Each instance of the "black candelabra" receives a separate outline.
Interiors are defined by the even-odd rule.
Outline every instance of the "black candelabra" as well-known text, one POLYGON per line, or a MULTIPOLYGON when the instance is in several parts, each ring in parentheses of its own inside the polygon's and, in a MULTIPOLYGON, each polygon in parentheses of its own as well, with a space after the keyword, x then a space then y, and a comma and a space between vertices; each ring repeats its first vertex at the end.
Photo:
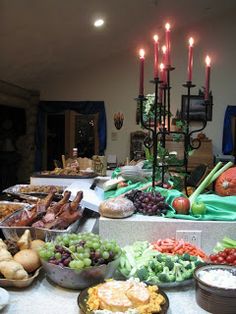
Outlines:
MULTIPOLYGON (((163 186, 165 178, 165 172, 169 170, 169 168, 179 167, 183 167, 186 175, 188 171, 188 163, 189 151, 200 148, 201 142, 199 138, 192 139, 193 135, 203 130, 207 124, 207 116, 208 108, 212 105, 208 97, 204 101, 204 113, 199 116, 198 121, 202 124, 198 129, 190 130, 191 119, 190 112, 191 89, 195 87, 191 80, 182 85, 187 89, 186 100, 186 106, 184 111, 182 107, 181 119, 185 126, 181 130, 171 131, 171 96, 170 75, 174 68, 170 66, 166 66, 164 74, 164 80, 160 80, 158 77, 151 81, 154 85, 155 90, 154 95, 154 101, 152 111, 153 115, 153 119, 145 119, 145 103, 147 100, 146 96, 140 95, 136 99, 138 103, 140 119, 140 123, 143 128, 148 131, 146 138, 144 140, 144 146, 149 149, 152 149, 153 153, 152 176, 152 187, 154 188, 156 184, 156 176, 158 169, 161 174, 161 185, 163 186), (176 162, 168 163, 168 159, 164 158, 160 159, 158 155, 158 148, 161 147, 166 150, 166 144, 167 136, 172 136, 175 134, 183 139, 184 149, 183 159, 180 160, 176 159, 176 162)), ((186 190, 186 176, 185 174, 184 179, 184 185, 186 190)))

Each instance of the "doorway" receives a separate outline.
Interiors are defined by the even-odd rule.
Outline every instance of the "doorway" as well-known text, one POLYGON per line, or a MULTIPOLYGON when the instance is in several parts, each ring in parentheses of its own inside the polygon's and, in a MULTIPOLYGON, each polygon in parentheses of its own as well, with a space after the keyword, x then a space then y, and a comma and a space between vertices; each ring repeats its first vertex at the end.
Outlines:
POLYGON ((47 124, 46 141, 47 145, 46 152, 46 169, 48 170, 52 170, 55 168, 56 162, 54 161, 60 161, 63 154, 65 154, 65 114, 48 114, 47 117, 47 124))
MULTIPOLYGON (((77 147, 77 143, 79 146, 79 155, 83 156, 86 155, 90 156, 94 154, 105 155, 107 130, 106 129, 106 118, 105 105, 103 101, 41 101, 38 108, 37 123, 35 138, 35 144, 36 148, 35 153, 35 171, 38 172, 43 170, 47 170, 48 164, 52 165, 54 159, 61 161, 61 154, 65 155, 66 158, 71 157, 73 147, 77 147), (50 148, 47 140, 48 127, 55 133, 57 137, 64 138, 64 146, 62 139, 56 144, 60 147, 53 147, 54 143, 52 143, 52 148, 50 148), (50 157, 47 157, 48 151, 51 149, 51 153, 50 157), (52 126, 47 124, 48 117, 52 126), (64 125, 63 122, 63 116, 64 118, 64 125), (84 151, 85 147, 87 151, 84 151)), ((53 142, 53 138, 50 138, 51 142, 53 142)))
POLYGON ((62 167, 62 155, 65 155, 66 159, 72 157, 72 151, 74 147, 78 147, 78 157, 83 157, 92 158, 93 155, 97 155, 99 152, 98 120, 98 113, 92 114, 81 114, 71 110, 67 110, 63 113, 48 113, 46 116, 46 145, 44 155, 44 169, 53 170, 57 166, 62 167))

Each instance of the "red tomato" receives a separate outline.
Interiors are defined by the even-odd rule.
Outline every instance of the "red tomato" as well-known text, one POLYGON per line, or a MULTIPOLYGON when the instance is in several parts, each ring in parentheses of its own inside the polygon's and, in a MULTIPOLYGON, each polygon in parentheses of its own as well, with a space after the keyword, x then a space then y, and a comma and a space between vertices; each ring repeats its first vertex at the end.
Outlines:
POLYGON ((220 264, 224 263, 225 261, 223 257, 219 256, 217 259, 217 262, 220 264))
POLYGON ((226 257, 226 262, 230 264, 233 263, 234 259, 235 258, 231 255, 230 255, 226 257))
POLYGON ((225 258, 229 255, 224 251, 220 251, 222 252, 219 252, 219 256, 223 257, 224 258, 225 258))
POLYGON ((189 212, 190 206, 190 202, 188 198, 184 197, 180 197, 182 196, 175 198, 172 203, 172 207, 175 209, 178 214, 188 214, 189 212))
POLYGON ((217 260, 217 256, 213 254, 209 256, 210 260, 213 262, 217 260))

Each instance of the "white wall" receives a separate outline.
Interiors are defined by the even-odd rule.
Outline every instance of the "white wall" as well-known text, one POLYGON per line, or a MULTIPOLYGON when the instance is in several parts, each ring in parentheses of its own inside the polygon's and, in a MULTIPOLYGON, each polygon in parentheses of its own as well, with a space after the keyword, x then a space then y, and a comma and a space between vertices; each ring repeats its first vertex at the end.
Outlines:
MULTIPOLYGON (((222 141, 222 136, 224 113, 227 105, 236 105, 236 93, 235 82, 236 64, 235 60, 236 56, 236 44, 234 38, 234 34, 236 34, 236 13, 231 14, 212 20, 202 22, 177 32, 173 30, 171 34, 172 46, 172 56, 173 64, 176 68, 171 77, 171 83, 172 87, 171 94, 171 110, 174 114, 177 108, 180 108, 181 96, 185 91, 182 85, 186 80, 187 56, 187 40, 189 35, 193 35, 196 41, 196 45, 194 49, 194 64, 193 81, 198 86, 194 89, 193 94, 198 94, 198 89, 204 85, 205 75, 204 61, 206 53, 212 56, 211 88, 213 93, 214 100, 213 115, 213 121, 209 123, 204 131, 208 137, 212 139, 215 153, 221 153, 222 141)), ((64 75, 53 82, 49 82, 45 81, 45 85, 41 91, 41 98, 47 100, 104 100, 106 105, 107 120, 108 122, 107 147, 106 154, 112 153, 117 155, 119 161, 123 161, 129 154, 129 133, 140 128, 135 123, 135 116, 136 104, 134 100, 138 93, 138 88, 139 68, 138 59, 136 54, 139 47, 123 53, 122 55, 112 56, 108 59, 79 73, 64 75), (114 126, 113 119, 114 113, 119 111, 123 112, 125 117, 123 129, 117 131, 114 126), (112 142, 111 137, 111 132, 117 132, 118 140, 112 142)), ((152 78, 153 72, 152 65, 153 61, 152 52, 152 43, 150 39, 150 48, 146 59, 145 68, 145 93, 153 92, 153 86, 148 82, 152 78)))

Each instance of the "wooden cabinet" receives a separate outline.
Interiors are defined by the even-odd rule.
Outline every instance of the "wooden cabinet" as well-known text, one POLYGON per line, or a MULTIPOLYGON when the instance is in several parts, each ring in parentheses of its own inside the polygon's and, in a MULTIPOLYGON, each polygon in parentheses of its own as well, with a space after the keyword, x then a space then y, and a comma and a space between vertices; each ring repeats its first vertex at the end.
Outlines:
MULTIPOLYGON (((192 151, 190 156, 189 157, 188 170, 190 171, 200 164, 205 164, 210 168, 212 168, 214 163, 214 158, 212 146, 212 141, 208 139, 205 139, 201 140, 201 145, 199 148, 192 151)), ((183 141, 177 142, 171 140, 167 140, 166 143, 166 147, 170 153, 170 151, 176 151, 178 155, 177 155, 179 159, 182 159, 184 155, 184 143, 183 141)))

